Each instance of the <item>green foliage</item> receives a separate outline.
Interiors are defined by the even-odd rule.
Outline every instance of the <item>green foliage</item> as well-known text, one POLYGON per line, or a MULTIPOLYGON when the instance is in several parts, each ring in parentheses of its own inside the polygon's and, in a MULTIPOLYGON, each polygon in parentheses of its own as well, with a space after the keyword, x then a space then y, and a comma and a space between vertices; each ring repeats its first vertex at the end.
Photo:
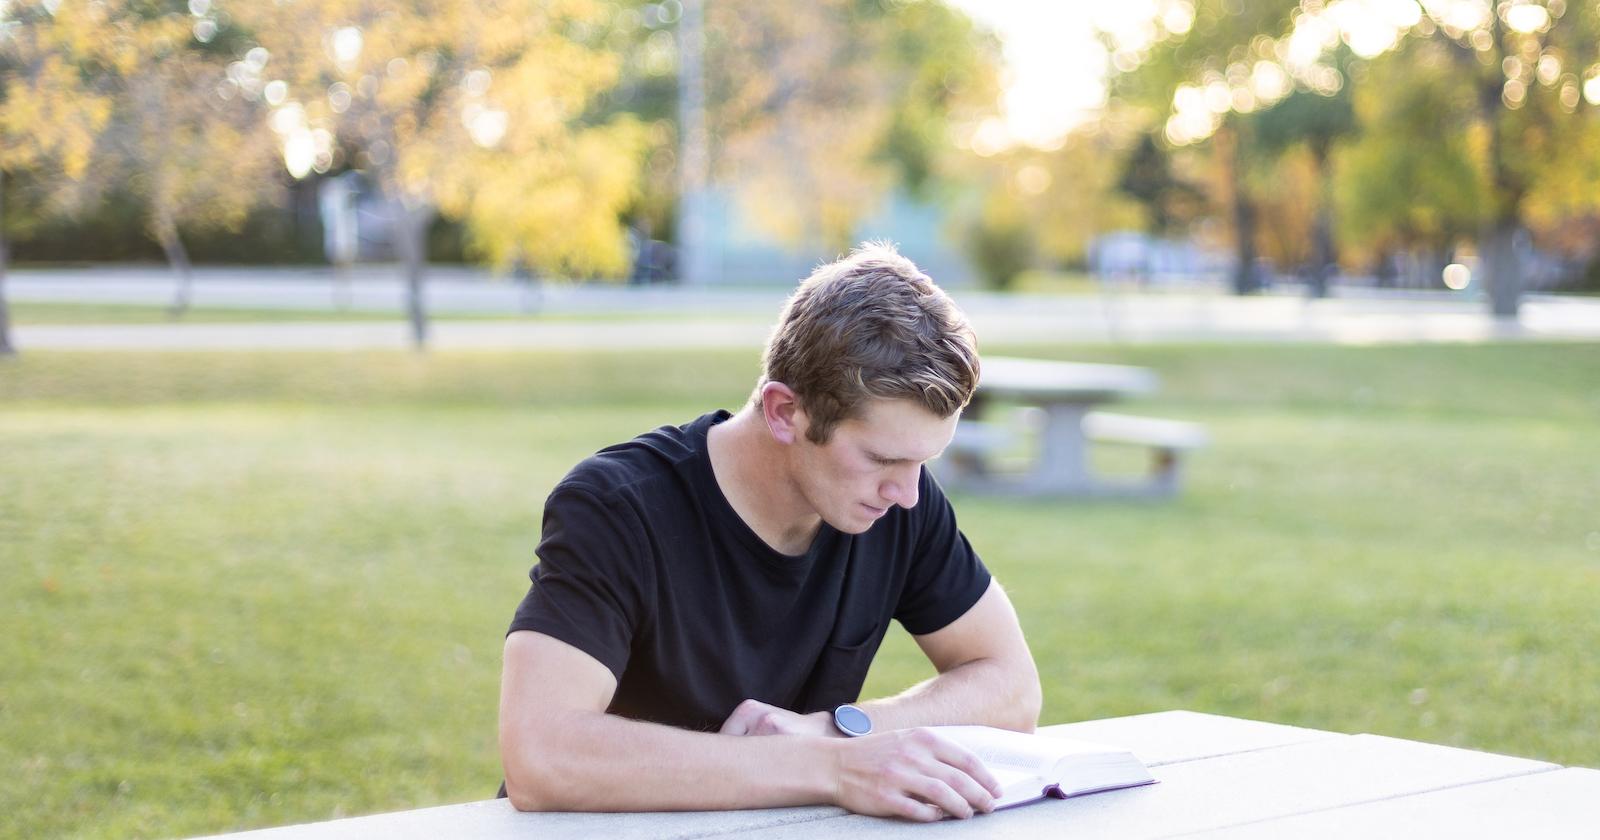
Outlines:
POLYGON ((943 2, 877 3, 837 0, 781 6, 743 0, 707 4, 706 84, 709 128, 714 137, 713 178, 735 190, 743 212, 757 227, 783 241, 839 248, 854 244, 856 224, 896 185, 923 195, 955 156, 948 140, 952 125, 992 111, 998 96, 998 51, 995 41, 943 2))
POLYGON ((998 190, 985 201, 980 211, 968 225, 966 232, 966 251, 985 286, 995 290, 1006 290, 1024 270, 1033 267, 1037 248, 1036 234, 1033 225, 1019 204, 1003 190, 998 190))
POLYGON ((349 164, 365 170, 398 209, 396 236, 402 255, 421 263, 412 247, 420 243, 437 213, 464 226, 468 253, 501 267, 521 262, 552 273, 619 276, 627 264, 620 216, 635 196, 643 137, 636 120, 608 112, 599 98, 617 82, 619 57, 602 37, 610 6, 593 0, 503 0, 439 3, 418 10, 363 0, 316 0, 291 4, 254 4, 236 10, 269 56, 270 73, 244 82, 246 87, 264 91, 270 77, 283 82, 284 100, 274 110, 273 122, 293 174, 299 177, 349 164))
MULTIPOLYGON (((1316 29, 1341 28, 1340 17, 1324 2, 1243 3, 1219 0, 1197 3, 1192 27, 1182 34, 1147 28, 1152 43, 1127 47, 1108 36, 1118 65, 1133 68, 1114 76, 1111 87, 1115 100, 1143 111, 1151 126, 1169 117, 1179 85, 1225 87, 1235 99, 1213 122, 1213 130, 1225 135, 1233 125, 1251 121, 1258 147, 1238 146, 1243 160, 1306 143, 1320 167, 1337 139, 1356 129, 1372 133, 1346 155, 1333 155, 1341 170, 1335 190, 1340 219, 1334 227, 1321 212, 1315 224, 1320 251, 1328 248, 1333 227, 1359 252, 1408 247, 1441 249, 1495 230, 1480 246, 1496 313, 1513 313, 1522 280, 1510 250, 1493 258, 1518 229, 1531 225, 1549 241, 1565 225, 1595 210, 1600 174, 1595 165, 1600 127, 1579 91, 1600 58, 1600 8, 1591 3, 1550 3, 1545 20, 1513 24, 1515 3, 1482 4, 1483 18, 1468 23, 1438 4, 1421 4, 1418 22, 1396 32, 1394 45, 1364 44, 1361 60, 1352 55, 1358 38, 1326 39, 1323 55, 1291 57, 1290 42, 1319 39, 1316 29), (1236 97, 1259 60, 1293 69, 1302 88, 1269 110, 1241 118, 1253 105, 1236 97), (1320 101, 1313 93, 1337 95, 1320 101)), ((1284 202, 1257 191, 1258 203, 1272 205, 1264 223, 1270 228, 1283 218, 1284 202)), ((1282 241, 1312 225, 1290 224, 1270 233, 1282 241)), ((1220 161, 1216 168, 1238 188, 1243 183, 1220 161)), ((1568 249, 1570 257, 1586 258, 1593 249, 1568 249)), ((1257 174, 1256 180, 1281 177, 1281 173, 1257 174)), ((1296 251, 1280 240, 1279 252, 1296 251)))
POLYGON ((96 138, 111 116, 111 102, 86 81, 79 62, 86 60, 71 49, 79 44, 97 41, 97 19, 74 6, 52 10, 45 2, 12 2, 0 9, 0 24, 5 27, 0 46, 0 122, 0 168, 7 171, 28 168, 60 173, 67 179, 81 178, 88 167, 96 138))
MULTIPOLYGON (((1150 22, 1157 39, 1135 54, 1137 65, 1131 72, 1114 73, 1109 80, 1110 92, 1115 99, 1146 111, 1154 123, 1164 119, 1172 107, 1173 95, 1179 85, 1195 83, 1208 73, 1221 74, 1231 64, 1249 59, 1252 41, 1265 33, 1278 33, 1286 30, 1292 15, 1300 5, 1296 0, 1258 0, 1252 3, 1233 0, 1198 0, 1191 26, 1183 33, 1170 33, 1160 20, 1150 22)), ((1114 51, 1123 47, 1114 37, 1106 36, 1107 46, 1114 51)))
MULTIPOLYGON (((982 211, 1004 222, 1022 220, 1033 228, 1039 264, 1052 267, 1084 266, 1093 240, 1107 232, 1138 228, 1145 224, 1140 206, 1116 189, 1125 140, 1115 131, 1081 129, 1068 135, 1058 149, 1049 151, 1020 147, 990 158, 975 160, 970 168, 974 179, 982 179, 990 198, 982 211), (1002 215, 996 204, 1015 204, 1002 215)), ((1028 252, 1034 247, 1023 241, 1019 259, 1033 262, 1028 252)))
POLYGON ((1117 188, 1138 202, 1144 209, 1149 230, 1159 235, 1171 235, 1182 231, 1199 216, 1205 205, 1205 196, 1197 187, 1174 173, 1167 151, 1159 144, 1153 134, 1144 134, 1125 160, 1117 188))
POLYGON ((1333 143, 1356 132, 1357 127, 1349 86, 1345 86, 1332 96, 1297 90, 1270 107, 1254 115, 1254 138, 1264 152, 1280 153, 1297 144, 1306 144, 1321 158, 1327 155, 1333 143))
MULTIPOLYGON (((526 585, 544 494, 579 457, 651 427, 742 402, 756 373, 750 351, 544 354, 157 354, 29 353, 0 376, 0 555, 5 560, 0 643, 0 834, 16 836, 182 836, 488 798, 500 779, 494 735, 500 640, 526 585)), ((1600 590, 1599 494, 1589 457, 1600 408, 1600 346, 1506 345, 1365 348, 1227 346, 1006 348, 1036 355, 1147 365, 1162 374, 1163 392, 1129 410, 1204 421, 1215 443, 1194 457, 1185 495, 1164 505, 954 499, 963 527, 1014 598, 1045 682, 1045 723, 1177 708, 1440 742, 1590 766, 1600 765, 1600 631, 1591 618, 1600 590)), ((930 674, 924 656, 897 630, 877 660, 866 693, 889 693, 930 674)))
POLYGON ((888 75, 899 92, 894 101, 891 120, 879 154, 898 168, 900 185, 913 197, 928 197, 933 180, 950 177, 950 120, 992 107, 998 96, 999 45, 993 36, 978 30, 964 14, 939 1, 896 4, 885 22, 889 32, 883 60, 888 75))
MULTIPOLYGON (((13 232, 12 253, 18 261, 57 262, 161 262, 165 257, 145 224, 143 203, 119 189, 103 195, 98 205, 70 215, 54 214, 42 211, 19 231, 9 190, 7 197, 7 229, 13 232)), ((212 226, 178 227, 190 257, 200 263, 269 265, 322 263, 324 256, 320 225, 303 220, 295 211, 272 201, 251 206, 235 230, 212 226)), ((455 249, 431 249, 436 261, 461 260, 459 244, 455 249)))
POLYGON ((113 191, 138 200, 146 232, 165 247, 174 247, 179 228, 238 231, 253 207, 280 194, 282 185, 271 177, 277 161, 261 110, 249 97, 222 93, 230 57, 223 50, 242 41, 236 27, 224 27, 222 44, 205 44, 194 35, 194 21, 186 2, 117 2, 61 5, 45 27, 64 30, 54 35, 54 57, 79 69, 86 88, 110 104, 108 119, 94 136, 88 169, 59 190, 63 201, 74 210, 98 206, 113 191))
POLYGON ((1485 186, 1480 173, 1470 130, 1476 105, 1471 87, 1460 83, 1459 75, 1441 46, 1426 41, 1375 60, 1369 67, 1367 83, 1355 94, 1354 109, 1366 129, 1337 159, 1336 192, 1343 236, 1355 247, 1366 249, 1405 247, 1446 247, 1460 237, 1474 236, 1483 219, 1485 186))

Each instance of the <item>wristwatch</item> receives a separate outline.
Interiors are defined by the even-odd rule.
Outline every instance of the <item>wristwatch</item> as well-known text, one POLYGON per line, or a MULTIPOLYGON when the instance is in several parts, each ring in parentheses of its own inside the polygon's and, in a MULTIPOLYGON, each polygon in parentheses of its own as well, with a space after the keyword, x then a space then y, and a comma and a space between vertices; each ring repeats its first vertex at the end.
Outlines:
POLYGON ((845 735, 851 737, 858 737, 867 735, 872 732, 872 723, 870 717, 861 709, 849 703, 837 706, 833 712, 833 719, 836 727, 845 735))

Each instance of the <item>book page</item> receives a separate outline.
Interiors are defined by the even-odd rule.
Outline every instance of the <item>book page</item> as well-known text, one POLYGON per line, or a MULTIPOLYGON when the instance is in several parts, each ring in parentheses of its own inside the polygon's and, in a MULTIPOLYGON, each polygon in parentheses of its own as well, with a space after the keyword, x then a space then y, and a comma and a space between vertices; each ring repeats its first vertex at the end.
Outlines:
POLYGON ((982 726, 932 726, 934 732, 955 742, 976 754, 992 772, 999 772, 1000 767, 1024 771, 1026 775, 1046 775, 1065 758, 1078 754, 1098 754, 1106 752, 1106 748, 1098 745, 982 726))
POLYGON ((1151 783, 1155 780, 1137 756, 1123 748, 1038 734, 1027 734, 981 726, 947 726, 932 728, 937 734, 968 749, 980 759, 1001 784, 1004 792, 995 807, 1008 807, 1041 798, 1048 787, 1063 797, 1151 783))

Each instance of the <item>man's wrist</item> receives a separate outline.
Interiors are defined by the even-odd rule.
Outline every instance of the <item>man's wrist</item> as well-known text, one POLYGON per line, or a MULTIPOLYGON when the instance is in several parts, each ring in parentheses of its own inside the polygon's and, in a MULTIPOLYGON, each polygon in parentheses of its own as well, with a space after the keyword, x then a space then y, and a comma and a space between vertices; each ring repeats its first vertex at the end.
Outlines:
MULTIPOLYGON (((844 751, 851 746, 845 737, 836 733, 837 738, 819 739, 811 741, 810 748, 815 751, 818 787, 815 789, 821 803, 841 806, 841 782, 843 771, 842 767, 844 751)), ((831 718, 828 726, 832 727, 831 718)))
POLYGON ((838 730, 831 711, 824 710, 804 715, 807 719, 815 724, 817 733, 830 738, 842 738, 847 736, 838 730))

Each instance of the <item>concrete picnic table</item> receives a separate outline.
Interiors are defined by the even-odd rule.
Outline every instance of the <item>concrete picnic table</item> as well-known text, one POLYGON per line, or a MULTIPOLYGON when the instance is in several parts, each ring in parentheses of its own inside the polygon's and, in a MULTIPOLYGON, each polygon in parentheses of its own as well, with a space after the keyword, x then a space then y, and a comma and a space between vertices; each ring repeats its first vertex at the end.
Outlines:
POLYGON ((1057 837, 1092 838, 1165 837, 1197 833, 1205 837, 1278 838, 1447 836, 1454 838, 1593 838, 1600 834, 1600 771, 1370 734, 1355 735, 1186 711, 1171 711, 1042 727, 1043 733, 1120 745, 1133 750, 1150 768, 1158 784, 1063 800, 1046 800, 967 820, 927 825, 855 815, 827 806, 737 811, 615 814, 519 813, 505 800, 490 800, 227 835, 240 840, 318 840, 337 837, 458 838, 465 840, 510 840, 514 838, 683 838, 734 835, 769 840, 793 838, 1057 837))
POLYGON ((984 493, 1020 495, 1169 496, 1177 492, 1179 484, 1178 459, 1182 452, 1202 446, 1208 437, 1198 425, 1178 421, 1121 415, 1095 410, 1098 405, 1154 392, 1160 383, 1154 372, 1142 367, 995 356, 984 356, 977 392, 958 427, 956 437, 934 469, 946 487, 984 493), (1155 454, 1151 475, 1140 481, 1113 481, 1096 475, 1090 466, 1089 447, 1092 440, 1149 446, 1155 454), (994 457, 1027 430, 1036 450, 1025 472, 1009 475, 993 471, 994 457), (1001 401, 1020 404, 1030 430, 1004 426, 986 418, 992 404, 1001 401))

